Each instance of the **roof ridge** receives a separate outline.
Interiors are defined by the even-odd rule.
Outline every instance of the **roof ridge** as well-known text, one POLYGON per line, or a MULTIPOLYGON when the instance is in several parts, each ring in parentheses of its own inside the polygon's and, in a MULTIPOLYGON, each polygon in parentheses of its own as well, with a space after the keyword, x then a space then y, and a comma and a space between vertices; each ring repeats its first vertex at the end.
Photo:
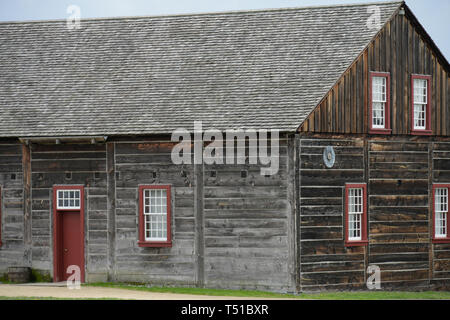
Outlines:
MULTIPOLYGON (((264 9, 236 10, 210 12, 188 13, 153 15, 131 16, 101 17, 81 18, 81 21, 86 21, 131 20, 154 18, 175 18, 180 17, 203 16, 209 16, 239 14, 250 14, 289 11, 295 11, 311 9, 341 8, 346 7, 362 7, 362 6, 398 4, 399 6, 406 1, 401 0, 392 0, 388 1, 375 1, 360 3, 337 4, 331 5, 322 5, 299 7, 270 8, 264 9)), ((28 20, 6 21, 0 21, 0 25, 11 24, 27 24, 50 23, 64 23, 68 19, 45 19, 41 20, 28 20)))

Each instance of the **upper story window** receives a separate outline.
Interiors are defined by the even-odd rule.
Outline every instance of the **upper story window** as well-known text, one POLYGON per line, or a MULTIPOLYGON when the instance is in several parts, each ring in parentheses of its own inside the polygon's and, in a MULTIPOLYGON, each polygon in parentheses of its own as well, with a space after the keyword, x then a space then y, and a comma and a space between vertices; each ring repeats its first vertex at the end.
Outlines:
POLYGON ((411 99, 412 103, 411 110, 411 133, 418 135, 429 135, 432 133, 431 126, 431 122, 430 83, 430 76, 412 75, 412 82, 411 86, 412 90, 412 95, 411 99))
POLYGON ((450 238, 448 224, 449 202, 449 194, 450 184, 445 185, 441 184, 433 185, 433 199, 434 231, 434 236, 433 238, 434 242, 450 242, 450 238))
POLYGON ((366 191, 367 189, 365 184, 347 184, 345 192, 346 220, 346 228, 345 226, 346 234, 346 246, 359 246, 368 244, 367 237, 367 195, 366 191))
POLYGON ((148 247, 156 247, 171 246, 171 229, 170 208, 171 186, 166 186, 153 185, 149 186, 139 186, 139 246, 148 247))
POLYGON ((370 110, 369 114, 370 118, 370 133, 375 134, 391 134, 390 115, 390 73, 372 72, 370 77, 371 81, 371 91, 370 110))

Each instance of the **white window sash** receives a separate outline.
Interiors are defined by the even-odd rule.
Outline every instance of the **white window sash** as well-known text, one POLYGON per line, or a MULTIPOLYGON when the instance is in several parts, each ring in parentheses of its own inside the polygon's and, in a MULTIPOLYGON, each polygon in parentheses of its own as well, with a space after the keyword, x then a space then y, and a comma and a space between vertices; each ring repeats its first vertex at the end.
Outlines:
POLYGON ((144 237, 145 241, 167 241, 168 239, 167 233, 168 233, 167 208, 167 193, 166 189, 143 189, 143 199, 144 229, 144 237), (165 236, 154 236, 155 233, 161 235, 165 234, 165 236), (158 208, 157 212, 153 212, 150 210, 158 208), (156 229, 152 229, 152 225, 157 226, 156 229), (151 204, 154 200, 155 204, 151 204), (157 219, 158 216, 161 219, 157 219), (156 218, 153 220, 151 219, 156 218))
POLYGON ((379 129, 385 129, 386 123, 386 104, 382 102, 376 102, 374 101, 372 105, 372 128, 379 129), (383 116, 381 118, 377 116, 376 112, 379 111, 379 108, 375 108, 375 104, 377 104, 380 103, 382 104, 382 108, 381 108, 383 116), (377 124, 378 120, 383 124, 377 124))
POLYGON ((440 238, 447 238, 448 211, 449 203, 449 192, 448 188, 436 188, 435 191, 435 238, 439 239, 440 238))
POLYGON ((386 129, 386 118, 387 90, 388 90, 387 85, 387 77, 374 76, 372 79, 372 116, 371 114, 372 120, 372 128, 377 129, 386 129), (375 108, 375 104, 381 104, 382 106, 381 110, 382 110, 383 115, 382 119, 376 116, 376 112, 380 108, 375 108), (382 122, 382 124, 377 124, 377 122, 382 122))
POLYGON ((56 202, 57 210, 74 210, 81 209, 81 189, 57 189, 56 193, 57 197, 56 202))
POLYGON ((424 79, 414 79, 413 83, 414 87, 413 102, 414 108, 413 112, 414 122, 413 120, 414 129, 421 130, 425 130, 427 123, 428 93, 428 81, 424 79), (423 122, 423 125, 418 125, 417 122, 423 122), (420 96, 421 99, 417 100, 420 96), (423 115, 423 118, 420 116, 423 115))
POLYGON ((348 241, 362 241, 362 231, 364 208, 364 188, 350 188, 348 191, 348 219, 347 223, 348 233, 348 241))

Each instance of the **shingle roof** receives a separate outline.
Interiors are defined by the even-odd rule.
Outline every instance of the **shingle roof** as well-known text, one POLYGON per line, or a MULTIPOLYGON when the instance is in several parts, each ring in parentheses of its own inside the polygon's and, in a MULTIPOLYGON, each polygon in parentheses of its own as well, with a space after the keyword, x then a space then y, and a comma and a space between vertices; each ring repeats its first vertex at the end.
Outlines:
MULTIPOLYGON (((370 4, 207 14, 82 20, 80 30, 68 30, 64 21, 0 23, 0 137, 146 134, 169 133, 179 127, 192 128, 194 120, 203 120, 203 128, 275 128, 285 131, 295 131, 339 77, 366 46, 378 31, 367 27, 366 22, 373 13, 367 10, 370 4)), ((402 2, 377 3, 380 10, 382 26, 394 13, 402 2)))

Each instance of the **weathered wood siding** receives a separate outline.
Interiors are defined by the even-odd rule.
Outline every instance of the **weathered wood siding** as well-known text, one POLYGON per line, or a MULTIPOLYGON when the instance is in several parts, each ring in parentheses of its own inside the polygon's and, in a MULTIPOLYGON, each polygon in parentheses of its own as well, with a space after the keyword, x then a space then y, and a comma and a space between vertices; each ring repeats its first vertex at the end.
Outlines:
POLYGON ((265 289, 294 292, 296 287, 295 246, 295 184, 294 140, 283 136, 279 141, 279 172, 272 176, 261 176, 262 164, 250 165, 248 157, 245 164, 205 165, 176 165, 171 162, 171 151, 175 144, 164 138, 131 141, 117 140, 102 144, 33 144, 29 147, 18 145, 5 147, 0 156, 0 165, 4 202, 3 246, 0 251, 5 258, 1 267, 28 263, 34 269, 53 275, 53 185, 83 185, 85 189, 85 268, 87 281, 128 281, 230 288, 265 289), (170 184, 172 188, 172 247, 164 248, 138 247, 139 216, 138 191, 139 185, 170 184), (26 190, 30 203, 31 219, 25 220, 23 191, 26 190), (30 257, 26 252, 24 229, 29 223, 30 257), (16 173, 16 180, 10 181, 10 173, 16 173), (26 150, 27 157, 22 158, 21 151, 26 150), (29 190, 23 186, 25 182, 30 185, 29 190))
POLYGON ((19 266, 25 264, 24 251, 24 230, 23 207, 23 184, 22 161, 22 145, 18 144, 10 144, 2 143, 0 146, 0 174, 1 200, 2 220, 0 225, 2 229, 1 235, 2 237, 2 245, 0 248, 0 274, 6 271, 8 266, 19 266))
POLYGON ((413 287, 417 288, 428 285, 429 275, 429 252, 431 245, 430 221, 431 209, 429 205, 431 201, 431 187, 428 182, 432 167, 429 161, 429 153, 432 147, 432 143, 425 141, 416 141, 409 139, 402 139, 386 141, 380 139, 368 141, 369 157, 368 161, 369 179, 368 191, 369 249, 368 264, 378 265, 381 270, 382 287, 413 287))
POLYGON ((344 243, 344 196, 346 183, 366 183, 364 139, 315 139, 301 138, 299 154, 300 158, 300 187, 298 191, 300 202, 300 226, 298 231, 300 240, 300 283, 302 291, 329 289, 333 290, 362 288, 365 284, 365 273, 366 265, 365 252, 366 248, 362 247, 345 248, 344 243), (336 161, 333 169, 327 169, 323 162, 323 151, 326 146, 333 146, 336 156, 336 161))
POLYGON ((91 145, 87 144, 39 145, 33 144, 31 148, 32 214, 32 267, 39 270, 49 271, 53 275, 53 198, 52 189, 54 185, 85 185, 85 244, 86 280, 106 280, 107 254, 107 200, 106 155, 106 144, 91 145))
POLYGON ((120 281, 130 281, 149 282, 163 284, 195 284, 196 276, 195 236, 194 190, 195 186, 194 165, 172 165, 171 152, 174 143, 166 141, 140 141, 135 143, 125 142, 115 142, 116 196, 115 210, 116 214, 116 229, 115 278, 120 281), (138 246, 138 185, 150 185, 153 184, 172 184, 172 240, 173 246, 169 248, 151 248, 138 246))
MULTIPOLYGON (((245 165, 203 165, 204 174, 204 237, 205 285, 209 287, 259 289, 265 289, 283 291, 295 291, 295 285, 290 274, 295 272, 290 265, 295 258, 290 247, 289 229, 292 223, 294 204, 289 201, 288 189, 291 183, 288 174, 288 138, 281 138, 279 144, 279 170, 277 174, 270 176, 261 175, 260 169, 268 165, 254 164, 249 164, 247 160, 245 165)), ((248 146, 245 153, 248 155, 248 146)))
POLYGON ((300 226, 298 231, 300 238, 300 280, 301 290, 365 289, 367 276, 366 271, 369 265, 380 266, 382 289, 403 289, 448 288, 450 283, 450 246, 446 244, 432 244, 432 184, 437 183, 450 183, 450 143, 448 139, 418 138, 410 137, 372 138, 364 136, 332 136, 317 135, 300 137, 300 226), (368 235, 369 245, 365 247, 345 247, 344 236, 345 225, 344 214, 345 197, 344 190, 346 183, 366 183, 368 196, 368 235), (333 146, 336 154, 336 163, 332 169, 326 169, 322 159, 325 146, 333 146))
MULTIPOLYGON (((431 253, 431 276, 433 284, 437 287, 446 289, 450 288, 450 244, 432 244, 433 249, 431 253)), ((433 183, 450 183, 450 142, 442 143, 437 142, 433 143, 432 152, 432 156, 431 154, 433 165, 433 173, 431 178, 433 183)))
POLYGON ((411 74, 418 74, 431 75, 431 99, 432 119, 431 124, 433 135, 446 136, 450 134, 450 75, 449 70, 445 68, 442 61, 427 42, 411 20, 406 16, 396 15, 382 30, 342 76, 307 119, 300 127, 300 132, 361 134, 369 132, 369 75, 370 71, 379 72, 389 72, 391 76, 391 123, 393 135, 406 135, 410 133, 411 85, 411 74))

